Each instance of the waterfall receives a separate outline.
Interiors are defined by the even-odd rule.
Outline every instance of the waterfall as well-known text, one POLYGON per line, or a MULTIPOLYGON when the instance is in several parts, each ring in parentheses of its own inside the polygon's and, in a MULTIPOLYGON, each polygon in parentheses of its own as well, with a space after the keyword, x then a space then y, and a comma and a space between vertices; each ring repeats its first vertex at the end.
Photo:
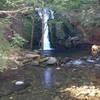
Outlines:
POLYGON ((55 13, 51 10, 47 8, 41 9, 40 7, 38 10, 38 13, 41 19, 42 19, 42 24, 44 25, 43 28, 44 35, 42 32, 43 36, 43 50, 52 50, 51 46, 50 48, 49 34, 48 24, 48 20, 53 19, 54 19, 54 15, 52 14, 55 13))

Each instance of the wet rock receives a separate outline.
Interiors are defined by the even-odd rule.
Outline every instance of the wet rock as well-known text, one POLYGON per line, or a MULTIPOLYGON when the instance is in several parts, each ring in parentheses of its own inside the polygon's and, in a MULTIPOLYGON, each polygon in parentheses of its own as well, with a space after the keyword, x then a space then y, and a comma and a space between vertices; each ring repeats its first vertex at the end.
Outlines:
POLYGON ((87 58, 89 57, 85 56, 81 59, 86 60, 87 60, 87 58))
POLYGON ((25 89, 30 86, 30 82, 26 81, 17 81, 13 83, 12 90, 15 91, 20 91, 25 89))
POLYGON ((55 64, 57 63, 57 59, 54 57, 48 57, 48 59, 46 63, 46 64, 50 65, 55 64))
POLYGON ((8 64, 9 69, 14 70, 18 69, 18 64, 15 64, 17 63, 13 61, 9 61, 8 64))
POLYGON ((89 63, 95 63, 95 59, 91 56, 89 57, 85 60, 89 63))
POLYGON ((94 96, 92 97, 96 96, 96 92, 94 91, 93 91, 89 93, 89 96, 94 96))
POLYGON ((75 65, 79 65, 83 63, 80 59, 78 60, 73 61, 74 66, 75 65))
POLYGON ((77 69, 72 69, 72 72, 77 71, 77 69))
POLYGON ((64 67, 64 64, 60 64, 61 67, 64 67))
POLYGON ((62 68, 58 67, 55 69, 59 70, 62 68))
POLYGON ((71 58, 67 57, 66 56, 63 60, 63 63, 66 63, 70 61, 71 60, 73 60, 71 58))
POLYGON ((100 64, 95 64, 95 67, 100 67, 100 64))
POLYGON ((32 59, 24 59, 22 62, 23 64, 27 64, 32 62, 32 59))
POLYGON ((39 60, 40 63, 46 62, 48 59, 48 57, 41 57, 39 60))
POLYGON ((11 96, 8 98, 11 100, 13 100, 13 97, 11 96))
POLYGON ((17 70, 19 68, 17 67, 12 67, 11 70, 17 70))
POLYGON ((39 62, 35 60, 33 60, 32 63, 32 65, 37 66, 39 65, 39 62))
POLYGON ((83 64, 83 61, 79 59, 75 60, 72 60, 67 63, 68 65, 72 65, 70 64, 75 65, 79 65, 83 64))
POLYGON ((98 57, 97 56, 96 61, 100 61, 100 58, 98 57))
POLYGON ((95 62, 96 64, 100 64, 100 60, 96 60, 95 62))
POLYGON ((15 85, 23 85, 24 83, 24 81, 17 81, 16 80, 15 85))
POLYGON ((94 61, 96 60, 88 59, 87 58, 87 62, 92 63, 96 62, 94 61))

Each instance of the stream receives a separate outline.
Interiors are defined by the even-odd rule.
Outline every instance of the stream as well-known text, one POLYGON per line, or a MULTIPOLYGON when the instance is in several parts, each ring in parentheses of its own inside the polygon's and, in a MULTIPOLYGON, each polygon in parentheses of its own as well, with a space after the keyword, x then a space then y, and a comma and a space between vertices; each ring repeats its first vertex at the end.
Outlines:
MULTIPOLYGON (((57 59, 64 59, 67 57, 71 58, 71 60, 66 63, 66 66, 52 65, 49 66, 49 65, 41 67, 39 66, 25 66, 23 69, 16 72, 14 73, 17 73, 13 75, 13 74, 9 76, 8 74, 5 78, 6 79, 0 79, 0 100, 98 100, 96 99, 77 99, 72 95, 71 94, 68 90, 66 95, 60 92, 60 91, 65 89, 66 88, 72 87, 74 88, 84 86, 86 85, 88 89, 88 86, 95 86, 95 88, 99 88, 100 83, 98 83, 100 80, 97 78, 95 78, 95 74, 93 74, 94 70, 95 69, 100 70, 100 65, 99 61, 100 59, 95 58, 91 59, 91 54, 87 51, 83 51, 75 52, 77 51, 69 52, 50 52, 49 50, 50 55, 53 55, 57 57, 57 59), (96 81, 97 79, 98 81, 96 81)), ((46 51, 45 54, 46 56, 48 53, 48 51, 46 51)))

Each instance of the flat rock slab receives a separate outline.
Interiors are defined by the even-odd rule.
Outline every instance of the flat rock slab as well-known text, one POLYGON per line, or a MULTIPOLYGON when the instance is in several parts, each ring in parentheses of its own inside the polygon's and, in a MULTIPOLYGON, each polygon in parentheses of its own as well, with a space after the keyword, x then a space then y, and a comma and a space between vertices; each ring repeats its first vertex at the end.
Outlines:
POLYGON ((41 56, 37 54, 36 54, 26 54, 25 57, 28 58, 36 58, 41 56))

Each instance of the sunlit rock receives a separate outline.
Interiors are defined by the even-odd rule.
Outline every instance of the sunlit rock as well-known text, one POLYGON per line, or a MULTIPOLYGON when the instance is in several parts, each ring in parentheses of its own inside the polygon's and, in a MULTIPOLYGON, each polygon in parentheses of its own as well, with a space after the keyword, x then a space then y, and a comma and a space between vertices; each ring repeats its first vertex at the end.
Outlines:
POLYGON ((93 55, 98 55, 100 52, 100 45, 92 45, 91 51, 93 55))
POLYGON ((23 85, 24 83, 24 81, 17 81, 16 80, 15 85, 23 85))
POLYGON ((26 56, 24 57, 29 58, 36 58, 40 56, 41 55, 35 54, 26 54, 26 56))

